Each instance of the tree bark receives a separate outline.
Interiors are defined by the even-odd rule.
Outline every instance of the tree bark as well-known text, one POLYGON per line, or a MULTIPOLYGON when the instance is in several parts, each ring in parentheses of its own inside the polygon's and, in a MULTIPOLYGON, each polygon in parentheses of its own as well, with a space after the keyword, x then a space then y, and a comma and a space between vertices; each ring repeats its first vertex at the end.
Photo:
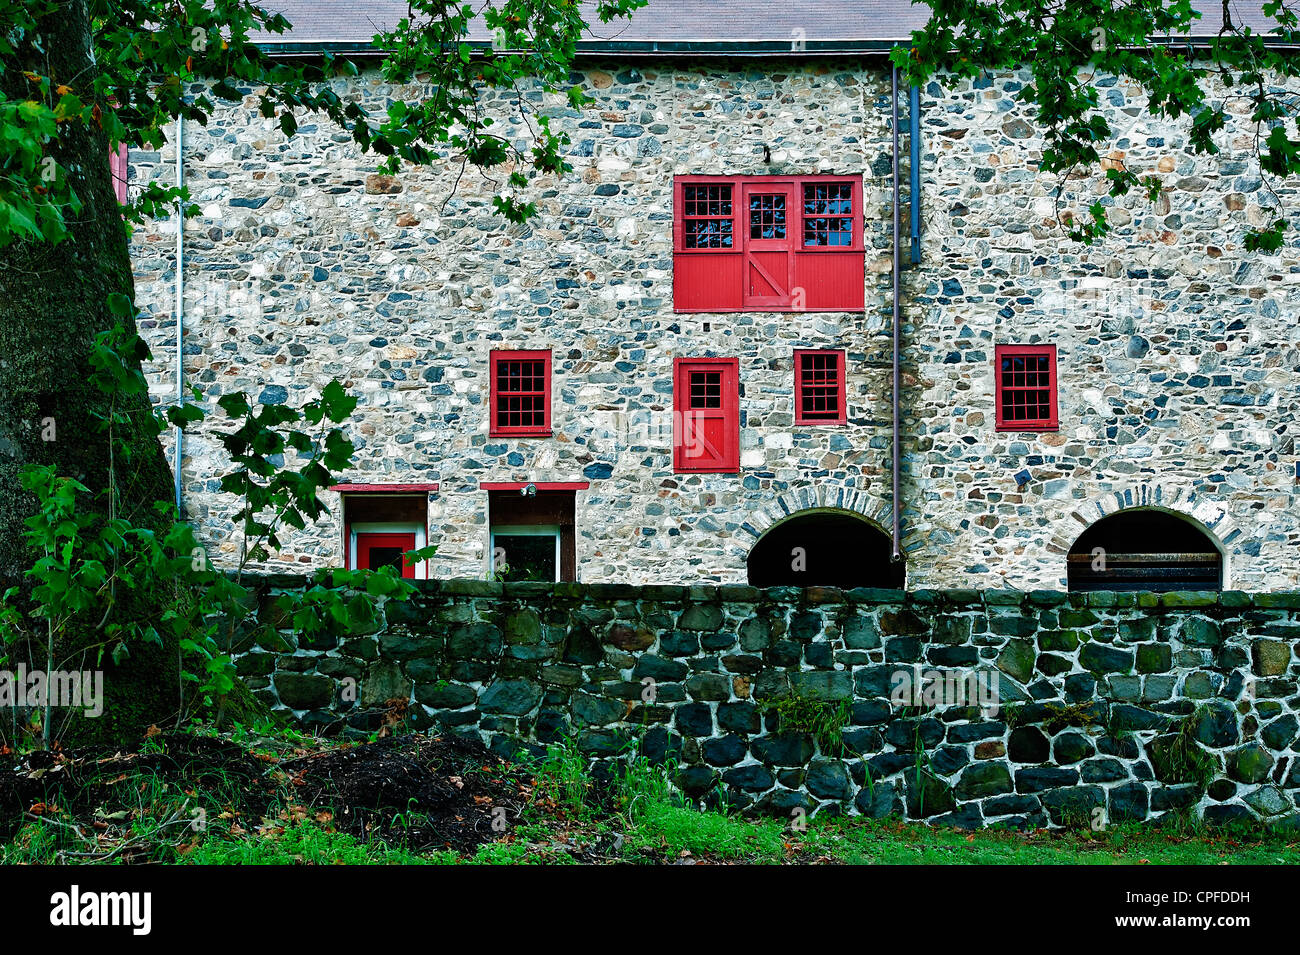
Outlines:
MULTIPOLYGON (((60 475, 75 478, 96 494, 95 507, 107 511, 109 446, 99 419, 107 410, 107 400, 88 383, 90 347, 96 334, 113 326, 107 298, 114 292, 135 297, 126 230, 111 183, 107 136, 95 125, 67 123, 51 153, 69 174, 73 188, 85 205, 69 226, 70 238, 56 245, 20 241, 0 250, 0 582, 17 582, 32 560, 23 540, 24 520, 35 512, 35 500, 20 490, 18 474, 26 464, 55 464, 60 475)), ((90 21, 85 0, 60 3, 41 21, 39 36, 25 37, 12 61, 3 63, 0 85, 11 99, 26 99, 32 89, 22 70, 49 76, 53 85, 67 84, 88 103, 94 67, 90 21)), ((158 522, 151 506, 171 497, 171 471, 160 443, 149 431, 136 428, 123 435, 132 452, 128 461, 118 460, 119 515, 147 527, 158 522)), ((124 409, 136 417, 148 409, 148 396, 139 395, 124 409)))
MULTIPOLYGON (((90 354, 95 336, 122 320, 134 334, 135 322, 112 315, 107 301, 113 292, 135 299, 126 228, 111 182, 107 136, 99 126, 67 122, 50 153, 65 170, 84 205, 61 243, 17 242, 0 250, 0 591, 18 582, 37 557, 24 540, 25 519, 37 512, 36 498, 20 490, 19 474, 27 464, 55 465, 60 476, 76 478, 94 494, 79 501, 79 510, 107 516, 111 442, 102 422, 110 400, 90 383, 90 354)), ((57 713, 52 734, 61 741, 133 742, 151 724, 175 718, 179 705, 176 646, 131 646, 128 660, 114 666, 103 648, 103 633, 89 628, 64 634, 54 651, 55 670, 104 670, 104 716, 85 720, 79 711, 57 713)), ((23 38, 16 55, 1 63, 0 86, 11 99, 27 99, 31 91, 24 69, 50 77, 51 85, 68 84, 85 103, 92 100, 93 55, 91 25, 85 0, 65 0, 40 22, 38 35, 23 38)), ((130 454, 118 453, 113 460, 118 496, 116 515, 138 526, 161 529, 165 522, 153 505, 171 499, 171 470, 155 432, 141 425, 150 409, 148 395, 117 396, 117 409, 131 415, 132 425, 115 427, 130 454)), ((45 651, 15 646, 8 666, 47 667, 45 651)), ((156 595, 137 594, 136 600, 161 599, 156 595)))

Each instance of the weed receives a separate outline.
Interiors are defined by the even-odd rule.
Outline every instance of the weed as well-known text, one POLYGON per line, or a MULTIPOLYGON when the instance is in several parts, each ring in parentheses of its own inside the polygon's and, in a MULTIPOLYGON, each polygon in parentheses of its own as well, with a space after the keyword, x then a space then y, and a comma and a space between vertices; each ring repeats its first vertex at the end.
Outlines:
POLYGON ((1204 707, 1198 709, 1171 727, 1171 731, 1151 741, 1149 755, 1157 777, 1166 783, 1183 784, 1193 784, 1203 793, 1219 772, 1218 762, 1214 756, 1201 747, 1196 738, 1196 724, 1204 707))
POLYGON ((776 711, 781 730, 811 735, 822 753, 829 756, 839 756, 844 753, 843 730, 849 722, 851 711, 851 701, 847 699, 835 701, 813 699, 799 694, 792 694, 779 700, 765 704, 765 710, 776 711))

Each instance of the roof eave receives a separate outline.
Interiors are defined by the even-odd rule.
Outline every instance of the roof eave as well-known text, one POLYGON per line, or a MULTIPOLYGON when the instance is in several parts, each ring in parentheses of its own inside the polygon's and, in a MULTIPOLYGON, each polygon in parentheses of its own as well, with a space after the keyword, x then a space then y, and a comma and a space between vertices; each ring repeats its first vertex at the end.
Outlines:
MULTIPOLYGON (((703 40, 635 41, 597 40, 578 42, 577 49, 578 56, 607 55, 660 57, 697 56, 789 57, 851 55, 886 53, 899 46, 910 44, 910 37, 839 40, 805 40, 797 50, 790 40, 703 40)), ((326 53, 355 56, 381 56, 385 51, 369 41, 324 42, 322 41, 262 43, 257 45, 270 56, 314 56, 326 53)), ((1151 46, 1185 46, 1193 48, 1208 47, 1213 40, 1212 36, 1151 38, 1151 46)), ((1281 49, 1298 49, 1300 44, 1265 39, 1268 46, 1281 49)), ((478 49, 491 48, 487 40, 466 40, 468 46, 478 49)))

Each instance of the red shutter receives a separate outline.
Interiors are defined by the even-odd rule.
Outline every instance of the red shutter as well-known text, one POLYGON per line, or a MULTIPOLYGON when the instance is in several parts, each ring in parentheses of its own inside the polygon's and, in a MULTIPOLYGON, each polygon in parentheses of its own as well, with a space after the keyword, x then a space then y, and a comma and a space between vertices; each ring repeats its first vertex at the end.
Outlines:
POLYGON ((123 205, 127 202, 128 190, 128 146, 124 143, 119 143, 117 148, 110 156, 110 170, 115 194, 118 202, 123 205))
POLYGON ((673 445, 674 470, 680 472, 735 473, 739 471, 739 413, 738 358, 687 359, 679 357, 674 364, 674 390, 673 445))
POLYGON ((740 202, 737 181, 732 177, 677 177, 674 181, 674 254, 673 277, 674 308, 678 311, 731 311, 740 308, 742 276, 741 238, 738 225, 740 202))
POLYGON ((795 293, 793 303, 794 310, 829 311, 860 311, 864 309, 865 261, 862 184, 861 176, 845 177, 814 176, 801 179, 798 184, 799 217, 794 268, 795 293))

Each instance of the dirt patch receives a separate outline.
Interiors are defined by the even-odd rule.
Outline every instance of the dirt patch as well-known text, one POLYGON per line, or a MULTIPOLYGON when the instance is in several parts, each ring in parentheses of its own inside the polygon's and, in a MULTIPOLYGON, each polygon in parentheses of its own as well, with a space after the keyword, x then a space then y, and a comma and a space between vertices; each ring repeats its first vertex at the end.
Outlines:
POLYGON ((460 737, 394 736, 351 748, 332 750, 281 763, 281 768, 287 773, 298 803, 333 810, 335 828, 363 837, 379 836, 391 844, 418 849, 447 849, 472 853, 479 845, 499 838, 515 820, 525 803, 528 779, 477 742, 460 737))

